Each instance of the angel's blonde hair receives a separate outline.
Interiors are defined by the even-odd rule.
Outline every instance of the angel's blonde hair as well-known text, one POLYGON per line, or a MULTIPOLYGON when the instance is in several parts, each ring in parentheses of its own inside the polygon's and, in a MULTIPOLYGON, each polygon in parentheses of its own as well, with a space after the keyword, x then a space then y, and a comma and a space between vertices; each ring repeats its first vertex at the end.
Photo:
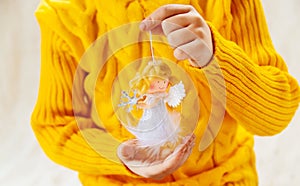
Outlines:
POLYGON ((135 77, 135 78, 130 81, 130 89, 134 89, 139 91, 139 94, 144 94, 149 89, 151 81, 155 78, 161 78, 159 79, 169 80, 170 83, 174 78, 172 75, 172 72, 169 66, 166 64, 162 62, 158 61, 153 61, 155 62, 149 62, 147 66, 146 66, 141 74, 139 72, 135 77))

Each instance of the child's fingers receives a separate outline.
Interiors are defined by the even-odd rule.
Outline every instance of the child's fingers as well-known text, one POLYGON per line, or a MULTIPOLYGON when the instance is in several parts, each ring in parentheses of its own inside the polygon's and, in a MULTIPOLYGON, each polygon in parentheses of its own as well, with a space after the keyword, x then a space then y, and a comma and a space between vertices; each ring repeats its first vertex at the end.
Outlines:
POLYGON ((196 38, 195 34, 191 33, 191 32, 188 28, 184 27, 184 28, 176 30, 167 35, 167 38, 169 43, 171 47, 175 48, 190 42, 194 40, 196 38))
POLYGON ((197 22, 197 25, 201 25, 199 18, 192 13, 191 12, 187 12, 189 13, 179 14, 175 15, 166 19, 162 21, 162 28, 164 32, 165 35, 167 35, 176 30, 187 27, 192 24, 196 24, 197 22))
POLYGON ((178 60, 182 60, 189 59, 190 58, 188 54, 186 54, 183 50, 178 47, 178 48, 175 49, 173 53, 175 58, 178 60))
POLYGON ((174 50, 174 55, 178 60, 191 59, 196 60, 194 61, 198 63, 198 66, 203 66, 204 64, 205 63, 210 60, 212 53, 206 44, 206 43, 202 41, 204 40, 196 39, 186 44, 182 45, 178 47, 174 50))
POLYGON ((141 31, 150 31, 154 34, 163 34, 161 23, 161 21, 155 20, 149 19, 151 18, 147 18, 143 20, 139 26, 141 31))
POLYGON ((151 30, 152 34, 161 35, 163 35, 163 31, 160 23, 159 25, 154 28, 151 30))
POLYGON ((174 56, 179 60, 183 60, 191 58, 192 59, 198 59, 200 45, 202 44, 201 40, 197 39, 194 39, 194 40, 190 42, 185 44, 178 47, 174 50, 174 56))
POLYGON ((170 17, 175 15, 180 14, 186 13, 192 10, 192 6, 188 5, 170 4, 159 7, 153 13, 141 22, 140 29, 143 31, 149 31, 156 27, 160 25, 162 21, 170 17))

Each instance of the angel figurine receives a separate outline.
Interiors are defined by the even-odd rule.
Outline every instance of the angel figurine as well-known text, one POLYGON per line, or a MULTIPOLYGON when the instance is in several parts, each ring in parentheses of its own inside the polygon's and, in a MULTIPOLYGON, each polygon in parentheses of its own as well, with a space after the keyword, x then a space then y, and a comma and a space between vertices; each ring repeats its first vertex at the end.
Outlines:
MULTIPOLYGON (((156 164, 160 164, 173 155, 178 155, 179 152, 184 151, 190 151, 193 143, 193 137, 190 135, 186 137, 179 136, 180 128, 180 113, 175 108, 179 106, 186 95, 184 85, 181 81, 171 87, 171 82, 174 78, 168 65, 159 61, 148 62, 148 64, 141 75, 138 74, 130 83, 131 90, 134 90, 134 94, 131 98, 128 93, 124 91, 122 93, 127 100, 122 102, 119 106, 124 107, 128 107, 128 115, 129 117, 134 105, 143 111, 141 116, 135 124, 129 119, 127 121, 127 129, 137 138, 123 142, 118 149, 118 155, 122 162, 134 172, 135 168, 143 166, 152 166, 156 164)), ((184 157, 180 157, 180 161, 185 161, 184 157)))

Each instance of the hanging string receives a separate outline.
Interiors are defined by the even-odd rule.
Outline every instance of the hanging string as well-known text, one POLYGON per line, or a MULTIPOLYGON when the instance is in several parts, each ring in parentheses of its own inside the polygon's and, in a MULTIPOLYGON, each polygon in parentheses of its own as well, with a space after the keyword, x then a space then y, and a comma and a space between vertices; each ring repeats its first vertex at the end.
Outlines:
POLYGON ((150 39, 149 37, 150 41, 150 47, 152 59, 152 62, 155 62, 154 55, 153 47, 152 42, 152 33, 153 32, 149 31, 149 35, 150 39))

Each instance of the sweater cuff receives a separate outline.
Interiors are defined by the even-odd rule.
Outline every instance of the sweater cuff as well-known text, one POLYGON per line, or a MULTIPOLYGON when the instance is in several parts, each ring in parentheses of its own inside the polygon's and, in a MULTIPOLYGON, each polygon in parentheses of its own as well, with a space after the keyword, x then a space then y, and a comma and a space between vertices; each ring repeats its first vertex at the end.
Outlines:
MULTIPOLYGON (((293 78, 285 72, 273 66, 260 66, 254 61, 235 43, 224 38, 211 23, 207 23, 211 30, 213 42, 213 52, 214 56, 212 61, 205 67, 200 69, 189 66, 189 71, 194 71, 198 74, 204 73, 208 82, 212 95, 220 101, 222 106, 225 107, 227 112, 247 129, 251 133, 259 135, 273 135, 278 133, 286 127, 290 121, 298 105, 297 97, 298 87, 293 78)), ((265 60, 269 60, 267 57, 265 60)))

